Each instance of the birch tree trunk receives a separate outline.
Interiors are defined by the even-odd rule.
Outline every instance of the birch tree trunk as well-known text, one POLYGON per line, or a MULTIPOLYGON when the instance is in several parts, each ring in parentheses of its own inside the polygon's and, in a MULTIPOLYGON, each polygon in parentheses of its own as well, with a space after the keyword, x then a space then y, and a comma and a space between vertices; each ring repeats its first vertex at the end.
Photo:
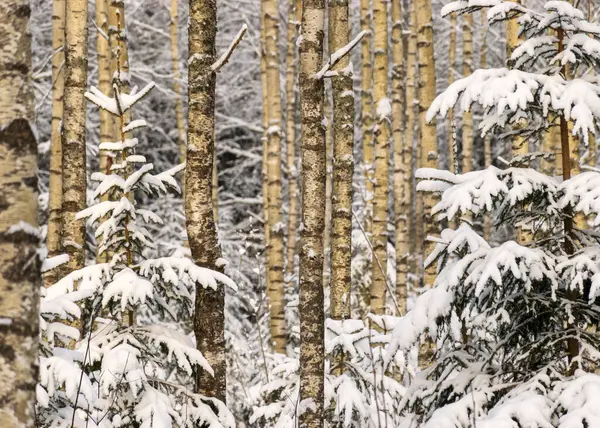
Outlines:
MULTIPOLYGON (((404 190, 406 197, 405 201, 407 206, 405 210, 407 216, 408 238, 410 243, 408 261, 409 264, 414 264, 415 259, 416 245, 416 228, 415 209, 416 201, 413 184, 414 178, 413 170, 414 156, 418 149, 418 142, 415 148, 415 136, 416 118, 415 111, 416 93, 417 39, 416 22, 415 17, 416 11, 415 2, 411 2, 410 6, 409 21, 409 31, 407 43, 406 76, 406 108, 405 112, 406 120, 406 143, 403 155, 404 168, 407 174, 404 184, 404 190)), ((412 266, 411 270, 416 273, 419 270, 412 266)))
MULTIPOLYGON (((437 133, 435 121, 427 124, 426 113, 434 99, 436 90, 436 81, 433 44, 433 30, 431 0, 424 0, 416 9, 416 21, 418 30, 417 39, 419 74, 418 97, 419 119, 419 145, 421 154, 420 167, 437 168, 438 153, 437 148, 437 133)), ((426 238, 430 236, 434 236, 439 233, 437 223, 431 213, 435 202, 433 194, 428 193, 422 196, 423 205, 421 217, 424 235, 418 241, 422 242, 423 256, 430 254, 434 244, 426 238)), ((420 349, 420 366, 428 365, 434 353, 433 344, 428 340, 420 349)), ((424 270, 423 281, 423 287, 432 287, 436 276, 435 267, 431 266, 424 270)))
MULTIPOLYGON (((217 27, 216 0, 189 0, 189 36, 188 109, 187 164, 185 176, 186 185, 185 208, 187 233, 193 261, 200 266, 221 271, 218 261, 221 255, 212 205, 212 173, 214 165, 215 90, 216 76, 211 67, 216 58, 215 40, 217 27)), ((224 402, 226 398, 226 372, 224 322, 225 289, 220 286, 215 290, 198 287, 196 291, 194 330, 198 347, 214 371, 214 377, 204 371, 200 371, 198 377, 197 392, 220 400, 224 402)))
POLYGON ((34 100, 31 79, 31 41, 28 29, 30 13, 29 1, 25 0, 5 0, 0 3, 0 105, 0 209, 0 320, 0 379, 0 426, 4 428, 35 428, 36 383, 38 375, 38 334, 40 271, 36 252, 39 246, 38 237, 28 229, 38 228, 37 145, 32 127, 34 123, 34 100))
MULTIPOLYGON (((433 34, 431 0, 425 0, 416 10, 416 17, 418 29, 417 42, 418 50, 419 72, 418 98, 419 102, 419 139, 421 155, 421 162, 420 167, 431 168, 436 168, 438 159, 437 142, 437 133, 435 120, 427 124, 426 113, 436 95, 436 82, 433 43, 433 34)), ((437 223, 432 216, 431 211, 434 204, 434 196, 428 192, 423 198, 423 219, 425 238, 423 245, 425 254, 429 254, 434 244, 426 240, 427 236, 432 236, 438 233, 437 223)), ((427 286, 432 286, 435 279, 435 268, 426 269, 423 283, 427 286)))
POLYGON ((86 104, 84 94, 87 88, 87 72, 88 58, 87 38, 88 34, 87 19, 88 4, 87 0, 66 0, 65 47, 65 68, 64 113, 62 130, 63 196, 63 225, 62 246, 70 258, 67 267, 67 273, 84 267, 85 261, 85 222, 75 218, 76 214, 86 207, 86 104))
MULTIPOLYGON (((447 85, 450 86, 454 81, 456 70, 455 71, 456 59, 456 46, 457 34, 456 30, 457 24, 457 16, 455 12, 450 15, 449 51, 449 61, 447 85)), ((453 109, 450 109, 448 116, 448 120, 450 128, 448 133, 449 145, 449 171, 456 173, 455 168, 455 154, 457 151, 455 145, 456 145, 455 136, 454 114, 453 109)))
MULTIPOLYGON (((105 94, 110 94, 112 91, 111 61, 110 56, 111 56, 109 42, 107 38, 109 33, 108 18, 108 5, 107 0, 96 0, 95 4, 96 10, 96 24, 102 32, 98 31, 96 48, 97 52, 98 72, 98 89, 105 94)), ((100 141, 103 142, 113 141, 115 133, 113 129, 113 118, 111 114, 103 109, 99 109, 100 135, 100 141)), ((106 151, 100 151, 99 156, 99 168, 102 173, 109 174, 112 163, 112 159, 108 155, 106 151)), ((101 263, 109 261, 109 254, 106 252, 101 255, 97 255, 97 261, 101 263)), ((109 195, 103 195, 100 200, 107 200, 109 195)))
MULTIPOLYGON (((332 319, 345 319, 349 316, 350 304, 351 262, 352 206, 353 165, 354 116, 353 75, 350 66, 350 55, 345 55, 332 69, 338 73, 331 78, 333 97, 333 162, 332 229, 330 307, 332 319)), ((330 54, 335 52, 349 43, 351 29, 349 19, 348 0, 329 0, 329 40, 330 54)))
MULTIPOLYGON (((472 111, 463 112, 462 131, 462 173, 471 172, 473 168, 473 120, 472 111)), ((463 15, 462 36, 463 34, 463 60, 462 73, 463 77, 470 76, 473 72, 473 14, 469 13, 463 15)))
MULTIPOLYGON (((480 59, 480 69, 487 69, 487 30, 488 26, 487 19, 487 13, 485 9, 481 10, 482 41, 480 59)), ((483 138, 484 150, 484 163, 486 168, 492 165, 492 160, 491 137, 487 135, 483 138)), ((493 223, 491 215, 488 213, 484 218, 484 238, 488 243, 492 236, 492 229, 493 223)))
POLYGON ((269 238, 267 249, 267 266, 269 279, 268 283, 267 294, 270 311, 270 324, 271 338, 274 352, 285 354, 286 345, 286 333, 284 313, 284 283, 283 279, 284 255, 282 215, 281 176, 281 152, 282 116, 279 64, 279 17, 277 0, 262 0, 265 30, 265 49, 263 53, 266 62, 268 122, 267 135, 267 179, 268 193, 267 197, 269 238))
POLYGON ((374 174, 373 165, 374 157, 373 94, 372 90, 373 86, 373 72, 372 47, 373 39, 372 16, 371 0, 360 0, 360 20, 361 30, 370 32, 361 40, 361 104, 363 152, 363 164, 365 180, 365 204, 364 227, 368 239, 370 239, 371 233, 373 206, 373 190, 374 174))
POLYGON ((374 100, 376 107, 377 130, 375 134, 375 175, 373 209, 373 241, 372 280, 370 296, 371 303, 370 308, 371 312, 377 314, 385 314, 385 310, 387 271, 387 228, 389 185, 389 148, 391 132, 390 122, 391 106, 387 91, 388 83, 388 37, 387 0, 374 0, 373 7, 374 37, 374 100))
POLYGON ((323 288, 326 289, 330 286, 331 263, 331 241, 332 195, 332 167, 333 131, 332 127, 333 119, 333 102, 331 96, 331 90, 325 84, 324 116, 326 123, 326 182, 325 205, 325 223, 323 239, 324 258, 323 277, 323 288))
POLYGON ((181 73, 179 61, 179 51, 178 28, 179 19, 178 10, 178 0, 172 0, 170 12, 171 13, 170 28, 171 55, 172 59, 173 83, 173 90, 175 94, 175 111, 177 131, 178 138, 177 142, 180 149, 180 161, 185 163, 186 149, 186 133, 185 128, 186 126, 183 114, 183 110, 180 79, 181 79, 181 73))
MULTIPOLYGON (((519 43, 518 30, 518 23, 516 18, 514 18, 506 21, 506 58, 509 59, 512 53, 519 43)), ((513 140, 512 145, 512 153, 514 157, 529 153, 529 144, 528 140, 517 135, 513 140)), ((521 0, 509 0, 517 3, 521 4, 521 0)))
MULTIPOLYGON (((516 18, 514 18, 506 21, 506 58, 509 59, 519 42, 518 33, 518 23, 516 18)), ((530 152, 529 141, 525 138, 516 134, 511 143, 512 156, 515 158, 526 154, 530 152)), ((527 231, 517 225, 516 236, 518 244, 524 244, 530 241, 532 235, 527 231)), ((513 128, 518 129, 522 127, 523 123, 517 123, 513 128)), ((521 0, 510 0, 516 3, 521 3, 521 0)))
POLYGON ((323 80, 313 78, 322 64, 323 56, 324 14, 325 4, 324 0, 303 0, 302 15, 302 37, 300 45, 300 87, 302 138, 301 156, 302 160, 302 222, 304 226, 301 235, 300 274, 300 365, 302 369, 300 375, 300 407, 306 406, 304 411, 299 415, 299 426, 306 428, 322 427, 324 414, 324 305, 323 278, 323 241, 325 206, 326 158, 325 130, 322 123, 323 117, 323 99, 324 95, 323 80))
MULTIPOLYGON (((270 229, 268 219, 268 178, 267 171, 268 139, 269 116, 268 97, 267 68, 266 52, 265 21, 264 22, 265 15, 261 8, 260 53, 261 86, 262 100, 262 125, 263 131, 262 135, 263 153, 261 172, 262 183, 263 213, 264 246, 265 250, 265 266, 268 267, 268 256, 267 250, 270 246, 270 229)), ((269 290, 269 282, 268 268, 265 268, 265 281, 266 289, 269 290)), ((261 4, 261 7, 265 5, 261 4)))
MULTIPOLYGON (((48 252, 48 257, 53 257, 62 253, 61 240, 63 195, 62 194, 62 157, 61 122, 63 118, 64 69, 65 5, 65 0, 53 0, 52 33, 52 48, 54 55, 52 59, 52 119, 49 176, 49 184, 48 219, 46 245, 48 252)), ((47 288, 58 280, 58 269, 52 269, 44 274, 44 284, 47 288)))
POLYGON ((409 171, 404 162, 405 148, 409 142, 405 139, 406 126, 405 117, 406 103, 404 81, 405 77, 404 60, 404 39, 402 34, 403 22, 401 2, 393 1, 391 7, 392 31, 391 37, 392 47, 392 130, 394 153, 393 157, 394 167, 394 196, 396 268, 396 292, 400 315, 404 315, 406 311, 409 246, 410 241, 407 220, 409 215, 408 204, 409 198, 405 192, 405 181, 409 181, 409 171))
POLYGON ((299 218, 298 207, 298 176, 296 156, 296 110, 298 105, 297 100, 297 84, 298 74, 296 41, 298 36, 301 16, 301 0, 290 0, 289 4, 288 19, 287 48, 286 89, 286 144, 287 148, 286 159, 286 165, 288 173, 288 193, 289 197, 288 208, 287 240, 286 267, 288 282, 293 279, 295 271, 295 260, 297 244, 296 233, 299 218))

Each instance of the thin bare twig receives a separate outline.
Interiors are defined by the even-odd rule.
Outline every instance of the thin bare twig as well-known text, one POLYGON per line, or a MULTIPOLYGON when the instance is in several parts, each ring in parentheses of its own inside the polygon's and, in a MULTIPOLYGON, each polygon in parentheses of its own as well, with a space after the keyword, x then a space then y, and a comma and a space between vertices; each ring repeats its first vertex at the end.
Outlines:
POLYGON ((314 77, 316 79, 321 79, 324 77, 329 77, 329 71, 344 57, 362 40, 362 38, 370 32, 366 30, 363 30, 351 41, 346 45, 336 51, 332 54, 327 62, 323 67, 314 77))
POLYGON ((242 39, 248 28, 247 24, 244 24, 237 34, 232 42, 227 49, 211 67, 211 70, 216 73, 219 72, 222 67, 227 63, 236 47, 238 46, 242 39))

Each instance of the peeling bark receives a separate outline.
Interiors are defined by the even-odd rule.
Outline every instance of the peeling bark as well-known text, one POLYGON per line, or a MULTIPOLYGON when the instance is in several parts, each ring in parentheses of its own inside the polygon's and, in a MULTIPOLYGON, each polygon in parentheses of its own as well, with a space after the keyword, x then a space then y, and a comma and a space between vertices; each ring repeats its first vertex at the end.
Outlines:
POLYGON ((299 415, 300 427, 322 427, 324 414, 324 323, 323 262, 323 239, 325 210, 326 156, 325 130, 323 124, 323 103, 324 91, 322 79, 314 79, 323 61, 324 15, 325 4, 324 0, 304 0, 302 14, 302 40, 300 44, 300 89, 302 133, 302 223, 300 265, 300 329, 301 333, 300 358, 300 405, 307 405, 306 410, 299 415))
POLYGON ((88 4, 87 0, 66 0, 65 73, 64 104, 64 112, 62 133, 63 193, 63 230, 62 243, 64 250, 70 257, 65 274, 84 267, 85 261, 85 221, 75 219, 76 214, 86 207, 86 103, 84 95, 87 88, 87 77, 88 55, 87 42, 88 31, 87 22, 88 4))
MULTIPOLYGON (((194 262, 199 266, 221 271, 217 263, 221 255, 213 209, 212 186, 212 178, 214 165, 215 93, 216 74, 210 69, 216 58, 215 42, 217 27, 216 0, 189 0, 189 38, 188 107, 187 165, 185 175, 186 186, 185 209, 189 244, 194 262)), ((197 287, 195 308, 194 329, 198 348, 214 370, 214 377, 204 371, 199 372, 197 382, 197 392, 226 402, 226 372, 224 322, 225 289, 220 286, 215 290, 197 287)))
POLYGON ((396 265, 396 292, 400 315, 404 315, 406 311, 407 297, 407 286, 409 247, 410 240, 407 220, 410 213, 408 204, 410 197, 406 190, 405 182, 410 180, 411 166, 405 164, 406 149, 409 142, 405 139, 406 125, 405 111, 406 107, 406 89, 404 85, 405 75, 405 52, 404 39, 402 34, 403 26, 402 9, 401 2, 392 2, 391 10, 392 28, 391 40, 392 44, 392 132, 393 139, 394 185, 395 235, 396 265))
MULTIPOLYGON (((338 73, 332 77, 333 107, 333 170, 332 203, 332 236, 331 259, 330 304, 331 318, 336 319, 344 319, 349 316, 350 302, 351 268, 352 201, 352 183, 354 167, 353 154, 354 130, 354 110, 353 77, 349 55, 345 55, 332 69, 338 73)), ((329 49, 332 53, 347 45, 350 40, 350 25, 349 21, 348 0, 329 0, 329 49)))
POLYGON ((0 3, 0 97, 0 199, 0 380, 0 426, 4 428, 35 427, 35 391, 38 372, 38 320, 40 275, 37 251, 39 244, 37 236, 22 227, 10 230, 14 226, 25 223, 33 228, 38 228, 37 145, 31 125, 34 121, 34 104, 31 80, 31 42, 28 27, 30 9, 28 0, 7 0, 0 3))

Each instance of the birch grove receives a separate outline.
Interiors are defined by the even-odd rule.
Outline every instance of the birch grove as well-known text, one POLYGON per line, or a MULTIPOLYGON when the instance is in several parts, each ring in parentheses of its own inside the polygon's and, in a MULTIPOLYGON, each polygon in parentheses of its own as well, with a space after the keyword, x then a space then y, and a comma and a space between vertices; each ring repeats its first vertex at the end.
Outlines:
POLYGON ((596 128, 600 120, 600 10, 594 1, 499 0, 0 0, 0 247, 0 426, 63 427, 364 427, 449 428, 523 426, 595 426, 600 340, 598 335, 600 251, 596 128))

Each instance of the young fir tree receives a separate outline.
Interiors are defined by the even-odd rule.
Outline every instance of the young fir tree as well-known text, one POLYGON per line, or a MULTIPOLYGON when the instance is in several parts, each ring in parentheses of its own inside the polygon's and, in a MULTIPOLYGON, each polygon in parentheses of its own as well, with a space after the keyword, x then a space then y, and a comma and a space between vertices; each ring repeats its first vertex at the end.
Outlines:
POLYGON ((600 225, 597 185, 600 172, 592 168, 580 174, 578 138, 586 142, 588 132, 593 131, 600 116, 600 90, 597 77, 590 71, 600 66, 600 26, 585 21, 583 13, 564 1, 548 1, 542 10, 532 10, 513 2, 462 0, 447 5, 441 13, 471 13, 487 5, 489 23, 518 18, 522 40, 509 57, 507 68, 480 70, 455 82, 435 100, 428 112, 428 121, 454 107, 456 112, 469 110, 475 102, 485 111, 480 127, 482 134, 495 133, 497 138, 530 138, 551 127, 560 127, 564 179, 544 175, 533 169, 512 166, 527 164, 520 155, 504 170, 493 167, 460 175, 430 168, 419 170, 419 191, 439 193, 442 199, 431 210, 442 221, 464 216, 481 217, 489 213, 497 226, 509 223, 527 231, 532 236, 526 247, 512 240, 491 246, 465 221, 455 230, 445 229, 425 263, 438 267, 434 288, 418 297, 412 310, 396 324, 386 356, 387 361, 409 351, 427 331, 438 342, 435 362, 416 376, 401 403, 405 427, 581 427, 598 425, 595 393, 600 387, 600 378, 594 372, 598 366, 600 341, 595 331, 599 314, 596 297, 600 286, 600 245, 596 228, 600 225), (574 217, 586 215, 589 222, 580 229, 574 217))
MULTIPOLYGON (((38 389, 38 427, 73 426, 84 427, 232 427, 236 424, 222 401, 192 392, 195 375, 201 369, 213 375, 213 370, 189 337, 168 323, 153 322, 153 318, 179 320, 192 318, 196 286, 214 290, 223 286, 236 287, 226 275, 196 265, 188 258, 175 256, 151 259, 144 256, 154 246, 148 225, 163 223, 159 216, 150 211, 138 208, 134 195, 140 192, 150 197, 162 197, 169 189, 180 191, 173 176, 183 168, 183 164, 161 173, 153 174, 153 165, 134 152, 139 140, 125 136, 147 124, 144 120, 126 121, 128 111, 155 87, 153 82, 140 91, 121 92, 118 78, 113 85, 114 97, 110 97, 93 87, 86 94, 87 99, 114 116, 121 136, 117 142, 102 142, 99 148, 114 160, 109 173, 97 172, 90 177, 98 183, 94 195, 100 202, 76 214, 76 218, 95 226, 99 254, 112 254, 109 262, 92 264, 67 275, 46 290, 41 306, 43 348, 40 364, 40 383, 38 389), (81 310, 76 301, 90 313, 80 331, 62 321, 79 317, 81 310), (73 350, 67 350, 62 345, 74 342, 73 350)), ((60 256, 47 262, 48 268, 65 260, 60 256)))

